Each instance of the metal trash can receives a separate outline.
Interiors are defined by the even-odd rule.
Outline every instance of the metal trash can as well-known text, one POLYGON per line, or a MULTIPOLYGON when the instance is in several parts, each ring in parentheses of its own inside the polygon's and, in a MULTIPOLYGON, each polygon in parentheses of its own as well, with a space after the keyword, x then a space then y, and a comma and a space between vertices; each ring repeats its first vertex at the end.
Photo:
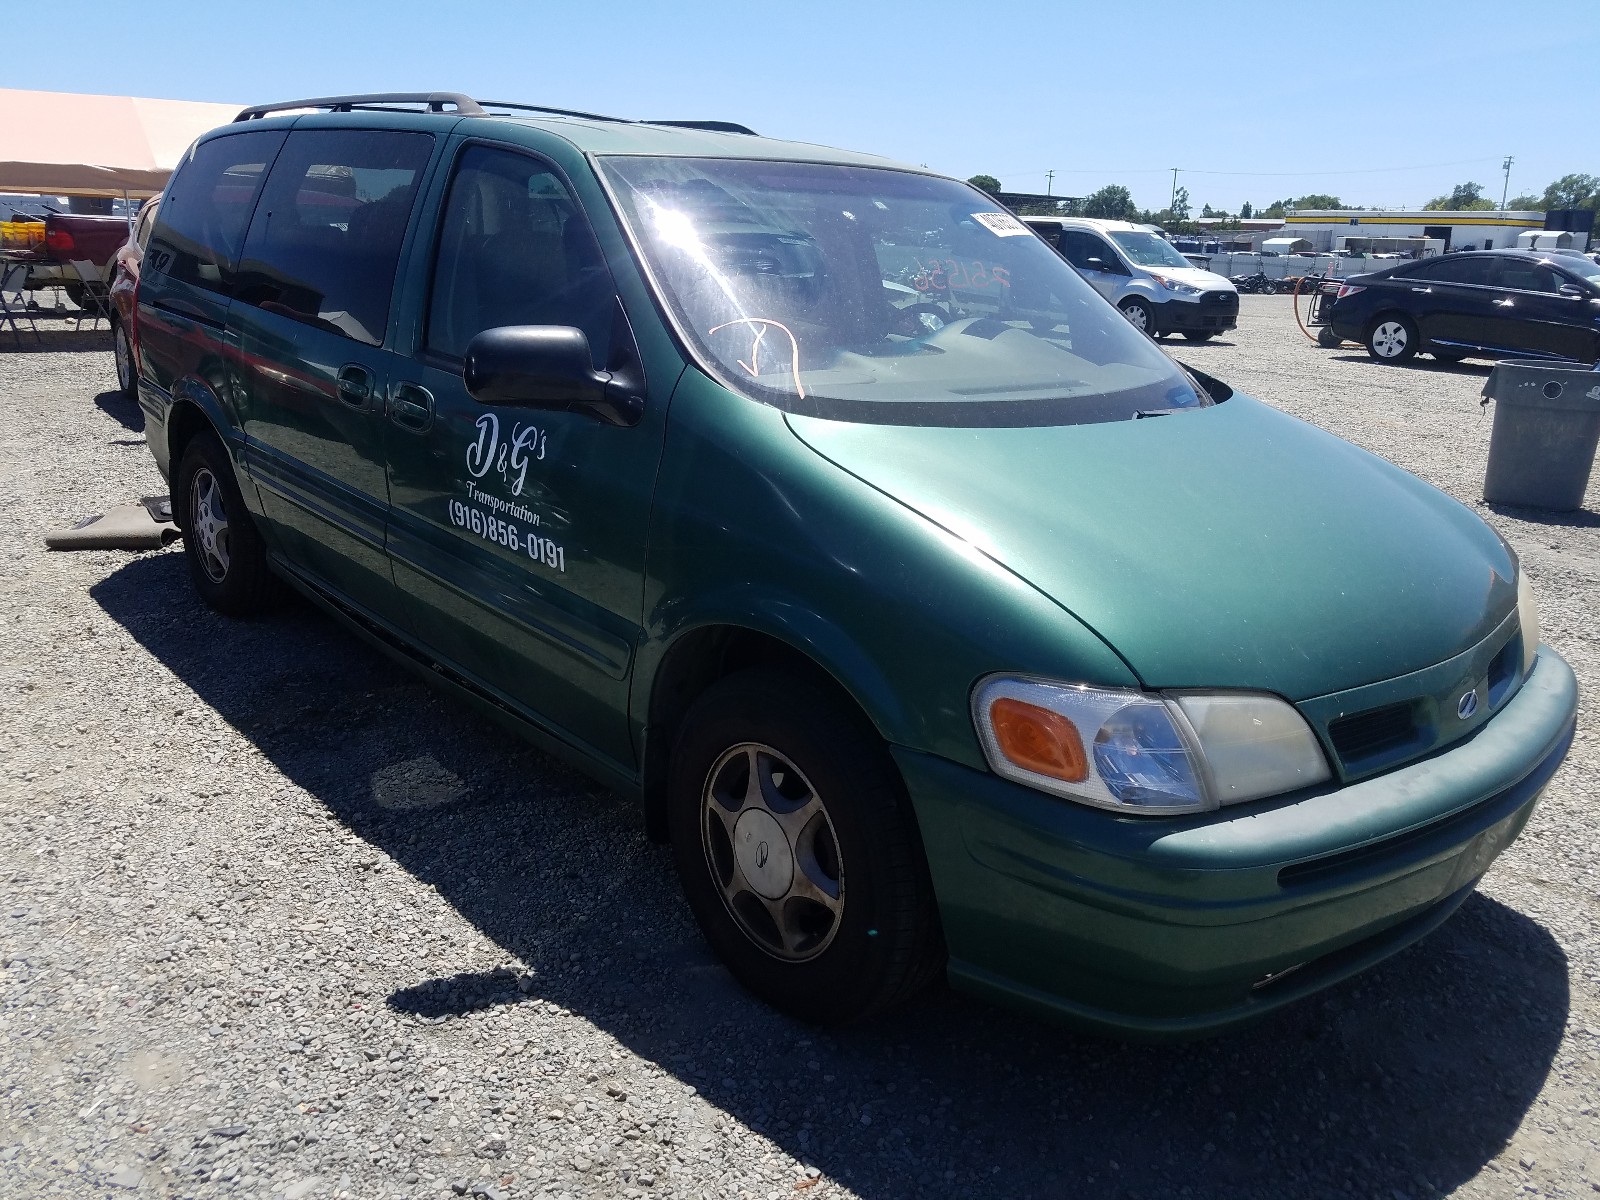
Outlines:
POLYGON ((1483 396, 1496 402, 1484 487, 1485 501, 1567 512, 1581 507, 1600 437, 1600 372, 1580 366, 1513 360, 1497 363, 1483 388, 1483 396))

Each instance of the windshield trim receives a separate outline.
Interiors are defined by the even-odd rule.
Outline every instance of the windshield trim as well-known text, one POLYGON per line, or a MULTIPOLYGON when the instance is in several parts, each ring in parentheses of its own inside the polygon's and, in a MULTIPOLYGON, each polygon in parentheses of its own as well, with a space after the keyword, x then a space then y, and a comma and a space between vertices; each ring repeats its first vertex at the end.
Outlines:
MULTIPOLYGON (((911 401, 891 403, 810 396, 803 398, 767 387, 752 379, 735 379, 687 331, 653 265, 617 191, 617 183, 602 166, 610 159, 711 159, 721 162, 780 163, 880 171, 957 183, 1000 210, 1010 212, 992 196, 964 181, 932 171, 889 163, 882 166, 787 157, 641 153, 598 153, 587 151, 583 154, 607 201, 652 302, 686 362, 735 397, 759 402, 781 413, 865 425, 982 428, 1044 428, 1096 423, 1092 416, 1086 421, 1082 396, 1064 396, 998 401, 911 401)), ((1221 402, 1204 385, 1193 388, 1200 402, 1192 408, 1140 410, 1139 416, 1203 410, 1221 402)), ((1197 383, 1188 369, 1159 346, 1154 347, 1190 385, 1197 383)), ((1109 392, 1098 395, 1107 399, 1123 393, 1109 392)))

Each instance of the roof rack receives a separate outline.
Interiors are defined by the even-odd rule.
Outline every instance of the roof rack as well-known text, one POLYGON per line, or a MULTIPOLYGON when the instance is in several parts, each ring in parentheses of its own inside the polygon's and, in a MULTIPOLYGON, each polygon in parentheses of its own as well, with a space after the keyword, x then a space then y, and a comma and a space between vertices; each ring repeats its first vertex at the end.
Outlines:
POLYGON ((403 104, 424 104, 430 112, 444 112, 449 105, 459 116, 474 116, 485 115, 482 107, 474 100, 462 94, 450 92, 429 92, 425 93, 381 93, 305 99, 254 106, 242 110, 235 118, 235 123, 263 118, 275 112, 314 108, 347 113, 357 107, 374 108, 403 104))
POLYGON ((459 93, 449 92, 379 93, 304 99, 253 106, 242 110, 234 119, 236 123, 263 118, 273 113, 309 109, 320 109, 336 112, 350 112, 357 108, 385 111, 406 111, 392 107, 398 105, 425 105, 430 112, 440 113, 450 109, 458 116, 486 116, 491 108, 618 123, 643 124, 755 136, 755 131, 741 124, 714 120, 665 120, 637 121, 563 108, 504 101, 478 101, 459 93))
POLYGON ((623 123, 634 123, 627 119, 608 116, 576 110, 514 102, 496 101, 487 100, 480 102, 484 108, 498 108, 571 117, 581 119, 623 123))
POLYGON ((642 122, 654 125, 759 136, 751 129, 741 124, 716 120, 653 120, 642 122))

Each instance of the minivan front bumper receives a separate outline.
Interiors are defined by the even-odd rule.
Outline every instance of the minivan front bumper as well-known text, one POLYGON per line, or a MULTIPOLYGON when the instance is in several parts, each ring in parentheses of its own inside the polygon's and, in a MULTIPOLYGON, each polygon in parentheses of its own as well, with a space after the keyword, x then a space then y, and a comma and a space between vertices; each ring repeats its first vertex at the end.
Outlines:
POLYGON ((1243 1023, 1362 969, 1425 936, 1461 904, 1495 856, 1517 836, 1573 740, 1577 682, 1562 658, 1542 646, 1534 669, 1507 706, 1471 736, 1434 755, 1373 778, 1187 819, 1123 818, 1061 800, 932 755, 894 750, 919 818, 950 954, 952 984, 1088 1026, 1138 1037, 1206 1034, 1243 1023))
POLYGON ((1170 299, 1154 306, 1155 333, 1220 333, 1236 328, 1240 301, 1236 292, 1214 291, 1205 293, 1193 300, 1170 299))

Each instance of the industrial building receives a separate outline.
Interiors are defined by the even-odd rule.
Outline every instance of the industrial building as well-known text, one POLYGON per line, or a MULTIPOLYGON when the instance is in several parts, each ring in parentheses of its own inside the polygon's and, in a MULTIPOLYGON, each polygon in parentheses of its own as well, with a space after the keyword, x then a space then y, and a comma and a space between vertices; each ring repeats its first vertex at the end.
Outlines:
POLYGON ((1295 237, 1310 240, 1317 251, 1369 250, 1373 242, 1394 239, 1438 241, 1445 251, 1516 247, 1521 233, 1546 230, 1546 214, 1536 211, 1476 211, 1318 210, 1289 210, 1276 237, 1295 237))

